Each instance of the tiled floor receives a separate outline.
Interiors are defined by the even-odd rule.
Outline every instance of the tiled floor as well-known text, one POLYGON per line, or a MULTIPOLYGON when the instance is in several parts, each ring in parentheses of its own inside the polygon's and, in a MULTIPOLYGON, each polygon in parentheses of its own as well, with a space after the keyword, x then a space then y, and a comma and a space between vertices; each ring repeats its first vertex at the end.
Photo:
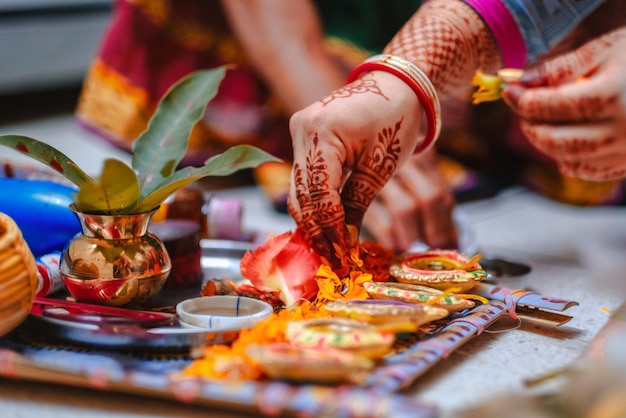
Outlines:
MULTIPOLYGON (((541 198, 521 189, 511 189, 492 199, 465 204, 460 209, 464 219, 463 228, 485 256, 502 257, 526 263, 532 267, 532 272, 522 278, 508 280, 511 288, 529 287, 539 293, 578 301, 580 305, 567 312, 575 318, 559 329, 525 323, 515 330, 511 321, 500 323, 501 332, 484 332, 422 378, 410 391, 419 399, 439 405, 443 412, 454 415, 454 411, 483 402, 499 392, 528 391, 523 382, 575 362, 609 318, 607 311, 617 309, 626 297, 626 208, 580 208, 561 205, 541 198)), ((208 416, 205 409, 150 399, 138 399, 134 397, 18 381, 0 380, 0 415, 10 417, 32 416, 47 417, 113 417, 208 416)), ((15 133, 36 137, 56 146, 83 167, 97 169, 94 159, 100 160, 112 156, 128 161, 128 155, 101 142, 75 125, 69 108, 56 112, 44 112, 33 119, 0 120, 0 134, 15 133)), ((244 228, 278 231, 294 228, 290 217, 273 212, 268 201, 252 186, 219 191, 223 195, 240 199, 244 205, 244 228)), ((0 157, 29 161, 7 149, 1 149, 0 157)))

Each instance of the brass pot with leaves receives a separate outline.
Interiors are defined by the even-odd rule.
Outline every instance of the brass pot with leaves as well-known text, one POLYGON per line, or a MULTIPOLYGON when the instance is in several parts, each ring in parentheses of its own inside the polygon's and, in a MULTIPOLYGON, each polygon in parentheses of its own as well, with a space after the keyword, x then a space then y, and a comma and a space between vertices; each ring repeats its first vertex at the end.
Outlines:
POLYGON ((155 235, 147 230, 154 211, 145 213, 124 215, 96 215, 77 211, 72 207, 81 224, 82 232, 69 242, 63 253, 60 269, 66 287, 71 294, 81 301, 116 306, 126 305, 130 303, 141 304, 157 293, 163 286, 171 269, 171 261, 163 242, 155 235))
POLYGON ((171 264, 167 252, 159 238, 146 232, 151 216, 166 199, 179 189, 201 178, 212 176, 226 176, 242 169, 253 168, 263 163, 279 160, 261 149, 248 145, 238 145, 210 158, 200 167, 178 167, 186 152, 192 128, 201 118, 208 102, 214 97, 227 69, 223 66, 191 73, 176 83, 161 100, 146 129, 133 143, 131 167, 116 159, 105 159, 100 175, 95 178, 90 177, 67 156, 44 142, 23 135, 0 135, 0 144, 14 149, 51 167, 78 187, 71 207, 81 223, 83 232, 70 241, 64 250, 61 262, 61 274, 69 292, 79 300, 116 306, 145 301, 160 289, 167 278, 171 264))

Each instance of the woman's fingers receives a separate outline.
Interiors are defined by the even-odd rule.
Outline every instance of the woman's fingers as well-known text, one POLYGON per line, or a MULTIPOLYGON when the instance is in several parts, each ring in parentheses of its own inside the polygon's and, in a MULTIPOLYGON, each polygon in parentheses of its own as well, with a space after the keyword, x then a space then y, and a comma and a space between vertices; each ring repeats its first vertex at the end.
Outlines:
POLYGON ((603 120, 623 116, 626 103, 626 79, 623 74, 626 63, 626 57, 623 53, 626 47, 626 28, 622 28, 595 39, 572 52, 541 63, 537 67, 527 70, 522 78, 504 89, 503 98, 522 119, 536 122, 551 123, 572 123, 603 120))
POLYGON ((623 59, 615 54, 621 54, 626 40, 626 28, 620 28, 590 41, 574 51, 543 62, 532 68, 526 70, 518 82, 527 87, 548 86, 554 86, 574 82, 579 79, 590 77, 601 66, 607 61, 613 59, 623 59))
POLYGON ((622 179, 626 177, 626 154, 615 154, 613 155, 608 155, 596 158, 574 159, 566 159, 559 161, 559 169, 564 175, 590 181, 605 181, 622 179))
POLYGON ((414 156, 410 162, 405 166, 398 177, 403 184, 408 196, 417 202, 415 206, 420 208, 414 212, 419 215, 418 219, 420 234, 420 239, 433 248, 457 248, 457 238, 456 229, 452 217, 452 210, 455 204, 454 198, 445 179, 436 164, 436 156, 432 156, 414 156))
POLYGON ((378 132, 368 142, 354 167, 343 188, 341 196, 345 207, 347 224, 360 226, 365 212, 374 199, 406 159, 408 153, 400 137, 410 136, 414 134, 406 128, 409 122, 405 123, 405 118, 401 117, 397 122, 385 127, 378 132))
POLYGON ((305 158, 295 158, 292 173, 289 208, 290 212, 305 235, 311 242, 320 255, 332 262, 333 256, 332 250, 335 244, 343 247, 347 246, 348 238, 344 221, 345 217, 340 195, 338 191, 341 186, 344 157, 337 151, 336 140, 332 138, 321 140, 317 133, 309 141, 299 142, 305 146, 297 155, 305 158))
POLYGON ((555 160, 563 174, 587 180, 602 181, 626 177, 626 78, 624 72, 626 57, 623 52, 626 47, 626 28, 622 28, 589 42, 577 50, 546 62, 534 69, 528 71, 518 84, 513 84, 503 90, 503 98, 522 119, 522 130, 534 146, 555 160))
POLYGON ((574 82, 553 87, 545 87, 527 88, 517 85, 512 85, 504 89, 503 98, 522 119, 540 123, 574 123, 603 120, 614 117, 618 111, 616 104, 620 101, 619 90, 604 77, 594 77, 587 79, 583 79, 574 82))
POLYGON ((422 240, 420 202, 408 193, 402 182, 395 177, 382 190, 366 214, 364 220, 364 225, 377 241, 398 252, 405 251, 414 240, 422 240))
POLYGON ((568 125, 545 124, 522 121, 521 126, 523 132, 532 144, 544 153, 557 159, 588 158, 592 158, 619 153, 623 153, 626 146, 616 135, 616 128, 613 121, 568 125))
POLYGON ((524 121, 521 125, 522 130, 531 143, 540 150, 555 159, 564 174, 588 180, 602 181, 624 177, 626 173, 626 143, 623 132, 626 127, 626 123, 619 123, 616 119, 606 122, 575 125, 560 125, 538 124, 524 121))
POLYGON ((412 242, 421 241, 434 248, 456 248, 457 244, 456 230, 451 214, 455 201, 444 178, 433 164, 425 164, 420 160, 420 156, 413 156, 412 160, 403 166, 397 174, 387 183, 371 206, 364 218, 364 225, 370 235, 383 244, 397 251, 406 251, 412 242))
POLYGON ((603 46, 604 42, 597 40, 587 44, 575 51, 559 56, 556 58, 541 63, 536 66, 526 70, 521 78, 517 80, 521 84, 529 87, 548 86, 555 86, 566 83, 574 82, 578 79, 590 75, 601 63, 604 59, 606 53, 603 46))

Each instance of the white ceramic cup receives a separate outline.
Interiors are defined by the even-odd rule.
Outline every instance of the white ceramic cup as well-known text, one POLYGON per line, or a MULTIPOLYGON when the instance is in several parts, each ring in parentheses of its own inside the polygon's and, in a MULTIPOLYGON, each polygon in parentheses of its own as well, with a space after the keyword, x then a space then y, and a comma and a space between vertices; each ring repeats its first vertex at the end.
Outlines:
POLYGON ((176 309, 181 326, 191 325, 191 326, 213 331, 237 330, 251 327, 259 321, 268 318, 271 314, 273 310, 271 305, 260 300, 241 296, 210 296, 198 297, 185 300, 177 304, 176 309))

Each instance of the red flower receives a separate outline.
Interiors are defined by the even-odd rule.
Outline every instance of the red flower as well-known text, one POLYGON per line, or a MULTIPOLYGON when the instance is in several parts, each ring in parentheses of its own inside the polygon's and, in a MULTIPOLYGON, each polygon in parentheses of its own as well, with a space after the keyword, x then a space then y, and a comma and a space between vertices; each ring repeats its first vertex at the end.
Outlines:
POLYGON ((247 252, 241 260, 240 269, 242 276, 250 281, 253 286, 261 290, 271 291, 280 291, 280 299, 288 306, 292 306, 301 298, 311 300, 317 295, 318 287, 314 279, 317 271, 322 263, 318 254, 308 245, 300 232, 296 230, 295 232, 288 231, 272 238, 256 248, 251 252, 247 252))

